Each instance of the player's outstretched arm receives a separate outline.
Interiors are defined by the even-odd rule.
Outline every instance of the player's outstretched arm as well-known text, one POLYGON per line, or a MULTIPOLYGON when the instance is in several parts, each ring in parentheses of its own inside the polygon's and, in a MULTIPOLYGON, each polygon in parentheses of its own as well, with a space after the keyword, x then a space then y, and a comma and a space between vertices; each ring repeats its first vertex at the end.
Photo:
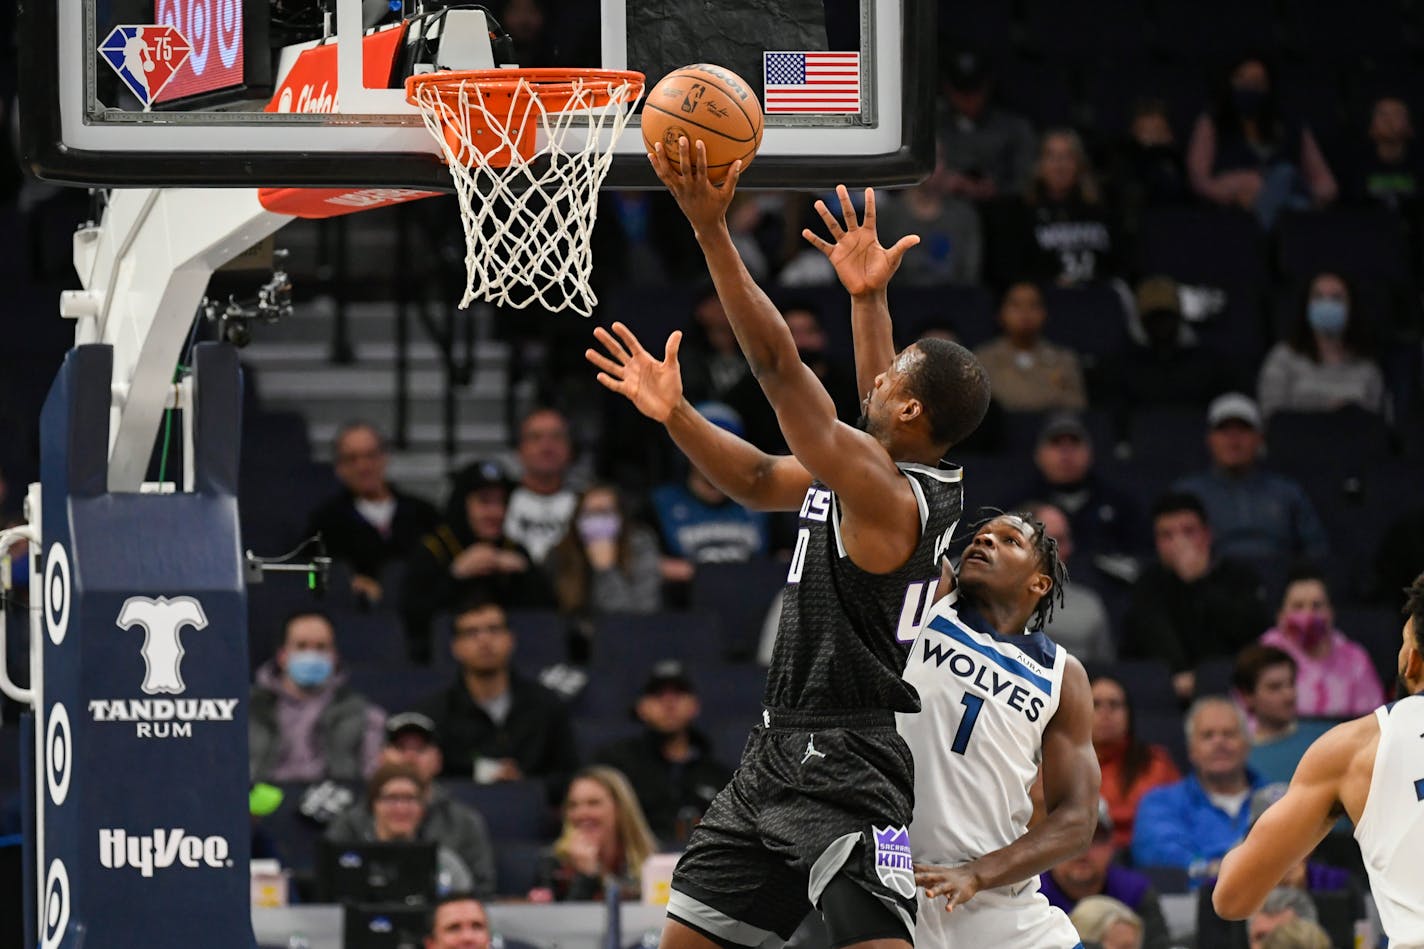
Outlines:
POLYGON ((676 444, 717 487, 743 506, 757 510, 798 510, 812 481, 811 476, 794 457, 768 455, 744 440, 709 422, 683 397, 678 355, 682 334, 674 331, 666 343, 664 360, 655 359, 623 323, 613 323, 613 334, 599 326, 593 333, 608 355, 589 348, 585 357, 599 369, 598 381, 610 390, 625 396, 646 416, 664 425, 676 444))
POLYGON ((697 142, 695 161, 688 156, 692 150, 685 138, 680 141, 679 170, 674 170, 663 156, 660 142, 649 156, 660 179, 666 184, 692 225, 730 323, 752 371, 777 414, 779 426, 795 459, 839 496, 845 512, 841 530, 850 559, 867 572, 886 572, 898 568, 910 556, 919 537, 918 508, 912 490, 884 448, 872 437, 838 421, 834 403, 815 374, 801 362, 789 329, 778 310, 748 273, 727 231, 725 216, 739 178, 741 163, 735 162, 721 187, 708 180, 705 147, 697 142))
POLYGON ((916 866, 916 880, 930 898, 945 898, 947 911, 970 899, 980 890, 1018 883, 1041 873, 1089 847, 1096 824, 1101 777, 1091 739, 1092 721, 1092 696, 1086 672, 1079 661, 1070 657, 1062 681, 1063 693, 1056 713, 1044 729, 1042 773, 1046 817, 1011 845, 959 867, 916 866))
POLYGON ((877 376, 888 369, 895 356, 892 326, 887 297, 888 283, 898 269, 905 253, 920 241, 918 235, 908 235, 888 248, 881 245, 878 235, 874 189, 866 188, 864 218, 859 219, 844 184, 836 187, 844 223, 838 221, 823 201, 816 201, 815 209, 825 223, 833 242, 827 241, 806 228, 801 234, 809 243, 826 255, 852 300, 852 330, 858 393, 863 400, 872 389, 877 376))
POLYGON ((1337 726, 1316 740, 1301 759, 1285 795, 1262 814, 1244 841, 1224 856, 1212 898, 1217 914, 1226 919, 1244 919, 1259 909, 1272 888, 1279 884, 1287 872, 1309 856, 1345 811, 1340 801, 1342 785, 1357 755, 1378 745, 1379 729, 1373 715, 1337 726))

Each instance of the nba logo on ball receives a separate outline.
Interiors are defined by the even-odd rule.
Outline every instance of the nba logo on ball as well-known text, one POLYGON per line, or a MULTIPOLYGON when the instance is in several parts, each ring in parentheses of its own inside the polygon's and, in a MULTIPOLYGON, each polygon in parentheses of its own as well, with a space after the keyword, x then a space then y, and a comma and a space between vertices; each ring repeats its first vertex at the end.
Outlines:
POLYGON ((875 868, 881 882, 906 898, 915 896, 915 887, 911 849, 907 829, 903 827, 876 828, 872 825, 875 844, 875 868))

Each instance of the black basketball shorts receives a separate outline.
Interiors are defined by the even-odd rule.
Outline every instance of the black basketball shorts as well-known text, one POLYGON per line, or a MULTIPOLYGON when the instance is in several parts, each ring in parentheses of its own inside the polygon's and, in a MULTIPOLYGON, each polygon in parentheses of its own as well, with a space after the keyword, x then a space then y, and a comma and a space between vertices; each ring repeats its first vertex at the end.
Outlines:
POLYGON ((860 921, 861 933, 913 940, 916 894, 907 828, 913 813, 913 761, 909 749, 894 728, 894 714, 887 711, 799 712, 769 710, 751 736, 732 780, 711 803, 675 870, 668 915, 725 946, 757 946, 775 936, 787 940, 838 874, 874 896, 884 910, 883 921, 860 921))

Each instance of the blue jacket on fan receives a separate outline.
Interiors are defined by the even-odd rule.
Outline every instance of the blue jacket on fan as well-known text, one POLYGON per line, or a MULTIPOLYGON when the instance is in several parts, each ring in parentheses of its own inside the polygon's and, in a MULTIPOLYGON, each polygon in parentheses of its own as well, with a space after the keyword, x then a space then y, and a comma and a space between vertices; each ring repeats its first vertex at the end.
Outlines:
MULTIPOLYGON (((1249 823, 1250 796, 1245 797, 1236 814, 1226 813, 1212 802, 1194 773, 1178 782, 1149 791, 1141 800, 1135 817, 1131 850, 1134 863, 1138 867, 1169 866, 1187 869, 1197 860, 1212 861, 1220 858, 1245 835, 1249 823)), ((1265 783, 1256 773, 1248 769, 1246 773, 1252 793, 1265 783)))

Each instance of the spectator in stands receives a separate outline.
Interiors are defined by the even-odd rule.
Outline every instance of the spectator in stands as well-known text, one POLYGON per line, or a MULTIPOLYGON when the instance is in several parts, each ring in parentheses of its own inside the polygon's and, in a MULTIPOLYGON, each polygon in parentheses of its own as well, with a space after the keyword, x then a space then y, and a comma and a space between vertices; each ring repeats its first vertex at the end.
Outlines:
POLYGON ((1006 411, 1034 412, 1055 409, 1084 409, 1088 401, 1078 356, 1070 350, 1047 342, 1042 335, 1047 316, 1041 291, 1032 282, 1018 282, 1010 286, 1001 299, 998 318, 1004 334, 976 348, 975 354, 989 375, 995 401, 1006 411))
POLYGON ((1021 192, 1029 184, 1035 152, 1035 134, 1027 120, 992 103, 992 79, 988 65, 983 58, 971 51, 950 52, 942 60, 944 104, 938 126, 939 147, 947 160, 941 186, 948 195, 981 202, 1021 192))
MULTIPOLYGON (((663 578, 671 582, 686 582, 692 578, 697 563, 739 563, 767 555, 768 529, 766 514, 746 509, 724 494, 697 467, 689 465, 685 483, 661 485, 652 492, 652 500, 664 552, 663 578)), ((745 435, 740 416, 726 405, 719 403, 700 403, 696 409, 712 423, 738 436, 745 435)))
POLYGON ((1290 564, 1297 561, 1325 562, 1331 553, 1324 527, 1303 488, 1291 478, 1261 469, 1259 462, 1264 442, 1261 413, 1252 399, 1238 393, 1229 393, 1214 400, 1207 410, 1208 429, 1207 443, 1212 462, 1212 469, 1178 480, 1173 489, 1195 494, 1202 500, 1213 530, 1213 551, 1216 555, 1238 558, 1251 564, 1273 587, 1283 578, 1290 564))
POLYGON ((1250 949, 1264 949, 1268 937, 1277 929, 1290 922, 1302 920, 1311 923, 1318 923, 1318 912, 1314 903, 1305 891, 1292 887, 1280 886, 1270 892, 1261 908, 1249 918, 1247 924, 1250 949))
MULTIPOLYGON (((407 712, 389 717, 386 724, 387 744, 381 755, 382 764, 401 764, 413 769, 425 785, 424 816, 418 827, 416 839, 436 842, 448 848, 459 858, 470 873, 470 889, 475 895, 488 896, 496 891, 494 852, 485 820, 478 812, 450 796, 435 780, 443 771, 443 760, 437 740, 434 723, 426 716, 415 712, 407 712)), ((368 801, 361 801, 334 819, 327 827, 327 836, 334 840, 374 840, 374 810, 368 801)))
POLYGON ((1099 185, 1079 135, 1069 128, 1050 129, 1042 137, 1034 177, 1022 204, 1002 206, 1003 217, 991 221, 991 248, 997 247, 994 268, 997 276, 1025 275, 1036 281, 1074 287, 1115 275, 1118 249, 1099 185))
POLYGON ((584 492, 577 504, 572 524, 548 557, 559 609, 566 614, 582 617, 612 613, 653 613, 662 607, 659 544, 652 529, 629 519, 616 489, 608 485, 595 485, 584 492))
POLYGON ((1154 98, 1143 98, 1135 102, 1127 140, 1115 151, 1112 169, 1119 204, 1122 208, 1130 230, 1134 231, 1144 209, 1184 204, 1189 193, 1187 177, 1180 144, 1172 127, 1165 102, 1154 98))
POLYGON ((1301 757, 1310 744, 1330 727, 1330 722, 1310 721, 1302 722, 1297 711, 1296 664, 1289 654, 1275 647, 1257 643, 1246 647, 1237 658, 1232 677, 1232 685, 1243 704, 1252 723, 1252 747, 1248 760, 1248 766, 1268 782, 1289 782, 1301 757))
POLYGON ((1133 711, 1123 685, 1111 676, 1097 675, 1091 681, 1094 708, 1093 743, 1102 774, 1101 795, 1106 804, 1113 833, 1112 840, 1115 849, 1130 847, 1138 805, 1147 791, 1179 781, 1181 776, 1168 751, 1163 746, 1150 744, 1136 737, 1133 711))
POLYGON ((1033 458, 1035 471, 1033 480, 1022 487, 1017 496, 1040 499, 1057 507, 1068 516, 1077 557, 1097 561, 1104 557, 1131 557, 1137 553, 1146 531, 1139 505, 1127 491, 1099 474, 1094 468, 1093 445, 1088 431, 1080 416, 1070 412, 1059 412, 1048 417, 1040 430, 1033 458))
POLYGON ((1302 919, 1292 919, 1272 929, 1270 933, 1261 940, 1259 949, 1331 949, 1332 944, 1329 933, 1317 923, 1302 919))
MULTIPOLYGON (((853 425, 861 413, 861 401, 856 392, 857 384, 853 373, 828 353, 828 340, 823 328, 822 316, 815 302, 804 299, 782 303, 781 310, 803 363, 812 369, 836 404, 839 419, 853 425)), ((763 450, 775 454, 790 453, 771 404, 755 379, 749 374, 741 379, 727 395, 727 404, 741 418, 747 440, 763 450)))
POLYGON ((1360 202, 1379 204, 1397 213, 1412 227, 1419 216, 1420 200, 1424 195, 1424 161, 1413 145, 1414 136, 1409 105, 1402 99, 1392 94, 1376 99, 1372 107, 1367 137, 1343 186, 1346 196, 1360 202))
POLYGON ((512 485, 502 466, 492 460, 472 463, 454 474, 445 521, 423 538, 409 565, 401 604, 409 655, 415 662, 429 663, 431 650, 430 627, 434 615, 472 597, 490 600, 508 608, 533 608, 553 606, 554 592, 545 573, 532 564, 528 550, 506 534, 512 485))
MULTIPOLYGON (((354 836, 346 836, 347 824, 343 820, 328 827, 327 838, 339 842, 393 842, 427 840, 437 843, 438 888, 440 892, 473 890, 473 879, 470 870, 445 841, 422 834, 430 792, 430 783, 415 766, 399 762, 389 762, 378 767, 368 783, 366 799, 369 804, 370 820, 362 823, 354 836)), ((483 882, 493 884, 492 877, 483 882)))
POLYGON ((434 724, 444 762, 443 776, 471 778, 480 783, 546 778, 551 788, 557 788, 577 766, 577 754, 568 711, 556 695, 541 685, 523 677, 510 665, 516 639, 502 607, 490 602, 474 601, 462 607, 453 618, 451 651, 459 667, 455 683, 421 703, 420 709, 434 724))
MULTIPOLYGON (((1063 597, 1044 632, 1082 662, 1111 661, 1116 657, 1116 647, 1111 634, 1107 611, 1102 599, 1096 591, 1079 581, 1064 586, 1063 597)), ((1071 569, 1074 546, 1072 529, 1066 514, 1057 506, 1043 502, 1032 502, 1024 506, 1042 523, 1046 534, 1057 541, 1059 558, 1071 569)))
POLYGON ((307 608, 291 615, 284 624, 283 642, 275 656, 257 669, 248 713, 250 774, 253 781, 284 782, 355 781, 369 776, 377 766, 383 741, 384 711, 347 686, 345 675, 339 669, 335 627, 327 615, 307 608))
POLYGON ((1087 897, 1076 906, 1069 918, 1077 932, 1086 944, 1106 949, 1142 949, 1144 942, 1144 921, 1126 905, 1120 901, 1109 896, 1098 895, 1087 897))
POLYGON ((1388 529, 1377 550, 1375 560, 1375 594, 1393 604, 1403 604, 1402 591, 1409 587, 1417 575, 1418 566, 1424 562, 1424 505, 1401 514, 1388 529))
POLYGON ((967 197, 959 197, 949 192, 948 180, 950 176, 941 145, 938 150, 936 170, 924 183, 904 191, 887 191, 877 194, 878 232, 889 245, 908 235, 917 234, 921 240, 914 252, 905 256, 896 275, 897 283, 907 285, 978 284, 981 277, 983 246, 979 213, 967 197))
POLYGON ((1249 566, 1213 554, 1213 536, 1205 508, 1198 496, 1171 492, 1154 503, 1152 516, 1157 562, 1146 568, 1134 587, 1119 649, 1124 658, 1159 658, 1170 667, 1177 696, 1185 701, 1195 692, 1195 667, 1205 659, 1231 657, 1256 638, 1255 630, 1270 619, 1260 579, 1249 566))
POLYGON ((621 889, 621 900, 637 900, 640 893, 642 863, 655 852, 657 846, 631 786, 621 772, 606 766, 591 766, 579 772, 572 781, 564 805, 564 829, 540 869, 540 881, 529 897, 535 901, 600 901, 609 882, 616 881, 621 889))
POLYGON ((1168 949, 1172 944, 1159 897, 1150 879, 1115 862, 1117 848, 1113 841, 1114 830, 1106 802, 1100 801, 1097 827, 1088 850, 1059 864, 1040 876, 1041 891, 1049 903, 1072 915, 1081 902, 1096 896, 1106 896, 1118 901, 1139 917, 1142 949, 1168 949))
POLYGON ((1217 204, 1239 207, 1253 212, 1266 228, 1270 228, 1281 210, 1329 204, 1336 196, 1338 185, 1309 127, 1289 124, 1280 117, 1272 72, 1263 61, 1250 56, 1235 65, 1213 111, 1198 118, 1188 146, 1187 165, 1192 187, 1200 197, 1217 204))
POLYGON ((1140 867, 1169 866, 1188 870, 1195 882, 1215 875, 1222 856, 1243 837, 1248 825, 1250 796, 1263 782, 1246 767, 1249 745, 1246 719, 1238 707, 1224 696, 1209 696, 1196 700, 1186 716, 1186 734, 1193 773, 1177 783, 1158 788, 1145 795, 1139 804, 1132 845, 1133 862, 1140 867))
POLYGON ((383 600, 382 574, 388 563, 404 560, 419 544, 422 536, 435 528, 438 518, 435 508, 425 500, 401 492, 387 480, 388 452, 384 436, 369 422, 346 423, 338 432, 333 444, 334 470, 344 489, 311 513, 306 533, 321 534, 330 557, 351 566, 353 592, 374 603, 383 600))
POLYGON ((708 400, 723 401, 741 379, 748 374, 749 368, 734 335, 722 304, 714 288, 708 285, 698 297, 693 309, 693 321, 687 332, 679 355, 686 399, 695 403, 708 400))
POLYGON ((1258 389, 1261 411, 1267 418, 1276 411, 1323 412, 1354 405, 1378 413, 1384 411, 1385 384, 1379 367, 1369 356, 1366 321, 1355 312, 1354 295, 1345 279, 1333 272, 1320 272, 1310 281, 1308 294, 1287 339, 1275 344, 1266 357, 1259 374, 1258 389))
POLYGON ((695 686, 681 662, 663 661, 654 666, 642 688, 633 712, 644 727, 642 735, 610 744, 594 754, 596 762, 615 768, 628 778, 655 837, 679 850, 715 795, 731 776, 731 769, 713 756, 708 738, 695 725, 701 709, 695 686))
POLYGON ((557 410, 547 407, 536 409, 525 416, 519 427, 518 459, 522 469, 521 481, 510 493, 504 533, 526 549, 536 564, 542 564, 551 549, 565 533, 572 517, 577 495, 567 483, 573 455, 567 419, 557 410))
POLYGON ((491 932, 486 909, 473 893, 453 891, 440 897, 431 909, 423 949, 491 949, 491 932))
POLYGON ((1314 568, 1298 568, 1290 574, 1275 625, 1261 637, 1261 642, 1278 648, 1290 654, 1297 666, 1298 709, 1301 715, 1337 718, 1350 718, 1366 714, 1384 703, 1383 689, 1374 665, 1367 651, 1334 626, 1334 614, 1324 575, 1314 568))
POLYGON ((1136 292, 1138 319, 1145 342, 1135 342, 1109 363, 1108 375, 1120 410, 1126 414, 1143 405, 1205 406, 1211 399, 1231 388, 1234 381, 1220 357, 1189 341, 1183 323, 1178 284, 1171 277, 1149 276, 1138 284, 1136 292))

